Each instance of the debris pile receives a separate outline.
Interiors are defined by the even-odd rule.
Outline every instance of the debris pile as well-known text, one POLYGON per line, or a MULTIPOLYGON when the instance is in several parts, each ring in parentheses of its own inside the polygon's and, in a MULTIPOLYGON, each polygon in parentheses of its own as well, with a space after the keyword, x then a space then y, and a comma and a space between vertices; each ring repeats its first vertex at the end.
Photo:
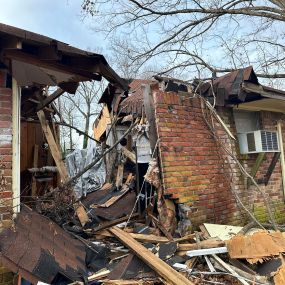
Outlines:
POLYGON ((78 220, 64 224, 62 228, 53 221, 24 206, 14 223, 16 227, 2 231, 0 238, 1 248, 1 263, 33 284, 40 281, 50 284, 70 284, 74 282, 78 284, 279 284, 284 284, 285 270, 282 253, 285 253, 285 233, 252 228, 245 234, 245 228, 234 226, 210 224, 202 224, 199 231, 179 237, 177 233, 165 235, 158 225, 157 218, 150 216, 150 220, 145 219, 137 213, 131 215, 128 210, 122 217, 112 219, 110 213, 115 210, 109 209, 122 199, 112 196, 112 188, 110 184, 105 184, 98 192, 105 192, 95 197, 94 193, 88 194, 84 202, 90 219, 83 227, 78 220), (104 209, 107 209, 105 219, 102 218, 104 209))

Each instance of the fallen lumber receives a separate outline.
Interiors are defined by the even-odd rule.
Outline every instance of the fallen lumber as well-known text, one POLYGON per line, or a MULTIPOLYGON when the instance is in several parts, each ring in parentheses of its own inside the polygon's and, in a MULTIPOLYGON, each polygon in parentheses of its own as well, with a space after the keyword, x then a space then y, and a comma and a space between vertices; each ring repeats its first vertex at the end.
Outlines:
POLYGON ((105 222, 93 229, 92 228, 92 232, 97 232, 105 229, 116 225, 137 217, 140 215, 138 213, 134 213, 130 218, 130 216, 126 216, 112 221, 105 222))
POLYGON ((190 250, 203 249, 219 247, 225 246, 225 242, 219 239, 207 239, 209 240, 204 240, 198 243, 183 244, 179 244, 178 249, 180 251, 186 251, 190 250))
MULTIPOLYGON (((135 239, 136 240, 143 242, 160 243, 168 242, 170 241, 168 238, 160 236, 157 236, 152 234, 146 235, 148 234, 141 234, 131 233, 131 237, 135 239)), ((186 236, 185 237, 173 239, 174 242, 179 242, 192 240, 194 236, 195 235, 191 234, 186 236)))
POLYGON ((193 285, 193 283, 181 274, 172 268, 166 263, 156 256, 142 245, 134 239, 129 234, 118 228, 115 227, 108 230, 117 238, 127 247, 133 251, 135 255, 136 255, 141 259, 159 275, 164 279, 171 284, 176 285, 193 285))
POLYGON ((134 163, 136 163, 136 157, 135 153, 134 153, 130 151, 125 147, 123 146, 121 149, 123 154, 128 158, 134 163))
POLYGON ((226 263, 220 258, 217 255, 213 254, 212 256, 216 261, 217 263, 223 267, 226 271, 230 273, 235 277, 244 285, 249 285, 249 283, 244 280, 238 273, 233 270, 231 266, 226 263))

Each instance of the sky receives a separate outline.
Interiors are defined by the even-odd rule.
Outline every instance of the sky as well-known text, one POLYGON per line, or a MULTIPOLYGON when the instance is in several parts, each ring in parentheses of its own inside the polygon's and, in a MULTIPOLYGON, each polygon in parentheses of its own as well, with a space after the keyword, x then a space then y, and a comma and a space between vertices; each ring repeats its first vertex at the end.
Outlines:
MULTIPOLYGON (((0 23, 6 24, 44 35, 85 50, 89 50, 104 54, 104 56, 107 52, 105 47, 108 41, 104 41, 104 37, 93 32, 87 20, 83 21, 80 13, 82 0, 0 0, 1 5, 0 14, 0 23)), ((79 137, 73 132, 74 140, 80 148, 81 146, 82 137, 79 137)))
POLYGON ((0 10, 0 22, 51 37, 79 48, 87 50, 98 51, 98 47, 100 49, 100 53, 104 53, 105 48, 104 37, 94 33, 90 27, 90 21, 88 24, 87 20, 83 21, 80 13, 82 0, 0 0, 0 3, 3 2, 0 10))

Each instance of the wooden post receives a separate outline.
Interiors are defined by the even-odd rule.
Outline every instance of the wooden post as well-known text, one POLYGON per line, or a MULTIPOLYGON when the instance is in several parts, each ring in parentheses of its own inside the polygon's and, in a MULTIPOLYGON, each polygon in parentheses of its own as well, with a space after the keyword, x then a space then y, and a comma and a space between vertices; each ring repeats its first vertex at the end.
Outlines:
MULTIPOLYGON (((265 152, 260 152, 262 153, 259 153, 254 165, 251 171, 251 176, 254 178, 265 156, 265 152)), ((252 182, 249 178, 248 181, 248 188, 252 183, 252 182)))
POLYGON ((17 82, 13 77, 12 82, 12 132, 13 136, 12 141, 12 181, 13 203, 13 207, 14 213, 18 213, 20 210, 20 104, 20 90, 18 86, 17 82))
POLYGON ((61 156, 61 154, 58 148, 58 146, 54 138, 53 134, 49 125, 46 120, 45 113, 41 110, 37 112, 42 128, 48 143, 49 147, 50 150, 59 172, 62 182, 66 182, 68 180, 69 176, 61 156))
POLYGON ((127 247, 158 274, 170 284, 175 285, 193 285, 193 283, 180 273, 175 270, 170 266, 162 260, 147 249, 133 238, 132 239, 131 235, 116 227, 109 229, 109 231, 117 238, 127 247))
POLYGON ((280 152, 281 156, 280 155, 281 165, 282 181, 283 189, 283 193, 285 197, 285 168, 284 151, 282 135, 282 122, 280 121, 278 121, 277 124, 278 137, 279 143, 280 152))

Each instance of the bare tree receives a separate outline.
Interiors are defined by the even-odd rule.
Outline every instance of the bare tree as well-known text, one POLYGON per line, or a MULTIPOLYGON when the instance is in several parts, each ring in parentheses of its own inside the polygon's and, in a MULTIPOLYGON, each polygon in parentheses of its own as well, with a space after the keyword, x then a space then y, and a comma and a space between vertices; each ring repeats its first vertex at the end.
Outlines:
MULTIPOLYGON (((92 119, 99 113, 101 108, 98 102, 99 98, 103 92, 104 84, 93 81, 91 82, 85 82, 81 83, 75 95, 70 94, 66 93, 62 95, 59 103, 61 115, 66 123, 77 128, 77 129, 81 130, 86 134, 88 134, 92 125, 92 119)), ((62 127, 64 136, 66 136, 66 132, 68 132, 69 142, 70 148, 74 150, 75 144, 74 142, 76 131, 68 127, 62 127)), ((87 148, 88 139, 88 135, 83 135, 83 148, 87 148)))
MULTIPOLYGON (((65 100, 67 99, 63 96, 58 99, 58 107, 61 118, 62 119, 68 124, 72 126, 73 126, 77 118, 76 119, 75 106, 69 100, 65 100)), ((63 153, 65 156, 67 149, 71 151, 71 150, 75 149, 76 145, 76 140, 74 137, 74 130, 71 128, 61 127, 60 134, 60 139, 62 147, 63 153)))
POLYGON ((110 37, 120 34, 122 39, 131 43, 128 50, 121 49, 130 60, 138 65, 142 65, 151 60, 153 65, 163 66, 163 73, 171 74, 178 71, 187 76, 198 73, 202 77, 209 77, 219 72, 226 72, 248 65, 254 65, 259 77, 267 78, 285 78, 284 66, 285 62, 285 0, 192 0, 172 0, 168 1, 160 0, 113 0, 109 1, 89 0, 83 0, 82 7, 85 13, 94 17, 94 28, 107 32, 110 37))

